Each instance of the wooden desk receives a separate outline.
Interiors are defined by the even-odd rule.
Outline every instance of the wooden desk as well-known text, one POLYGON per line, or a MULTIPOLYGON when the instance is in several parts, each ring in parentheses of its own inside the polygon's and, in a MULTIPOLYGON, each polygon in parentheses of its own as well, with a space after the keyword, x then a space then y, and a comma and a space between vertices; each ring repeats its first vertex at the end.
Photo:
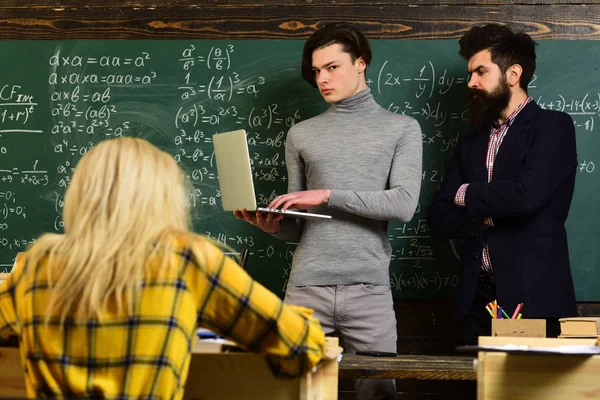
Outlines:
MULTIPOLYGON (((327 347, 326 352, 328 359, 320 363, 316 371, 309 372, 302 377, 294 379, 280 379, 274 378, 263 355, 251 353, 218 353, 214 350, 206 351, 205 347, 197 345, 193 353, 184 395, 184 399, 227 400, 252 399, 305 400, 319 399, 324 400, 337 400, 338 390, 338 370, 337 353, 339 355, 337 338, 327 338, 327 347)), ((18 347, 0 347, 0 397, 22 398, 26 396, 24 375, 18 347)))
POLYGON ((21 361, 20 357, 19 348, 13 347, 0 347, 0 397, 9 397, 22 398, 26 396, 25 387, 25 383, 21 361))
POLYGON ((476 380, 477 375, 473 357, 455 356, 402 355, 394 357, 373 357, 344 354, 339 367, 339 376, 357 378, 388 379, 446 380, 476 380))
MULTIPOLYGON (((480 351, 479 356, 478 367, 478 399, 485 400, 502 400, 506 399, 525 400, 584 400, 600 398, 600 356, 583 356, 544 354, 515 354, 499 352, 490 352, 480 351)), ((582 345, 596 345, 596 339, 571 339, 511 337, 480 337, 479 345, 495 345, 502 346, 507 344, 524 345, 531 347, 548 347, 582 345)))

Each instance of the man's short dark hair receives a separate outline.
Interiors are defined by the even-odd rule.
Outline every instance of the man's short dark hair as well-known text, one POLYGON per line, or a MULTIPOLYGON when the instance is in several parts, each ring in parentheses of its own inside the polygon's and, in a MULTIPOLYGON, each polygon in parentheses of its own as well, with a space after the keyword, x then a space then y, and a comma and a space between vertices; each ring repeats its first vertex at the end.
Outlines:
POLYGON ((531 80, 535 71, 536 65, 536 55, 535 48, 536 44, 528 34, 524 33, 514 33, 506 26, 495 24, 490 24, 471 28, 459 41, 460 48, 459 53, 462 57, 468 61, 474 55, 483 50, 489 50, 491 54, 491 60, 500 67, 503 74, 507 71, 509 67, 515 64, 519 64, 522 68, 522 74, 520 80, 520 87, 527 93, 527 87, 531 80))
POLYGON ((337 43, 342 46, 343 51, 350 54, 352 62, 355 62, 358 58, 362 57, 367 66, 369 65, 372 57, 371 49, 367 39, 364 35, 358 28, 351 24, 338 22, 328 24, 313 33, 306 42, 304 46, 302 64, 302 75, 305 80, 310 83, 313 87, 317 87, 315 79, 315 74, 312 67, 312 55, 315 50, 337 43))

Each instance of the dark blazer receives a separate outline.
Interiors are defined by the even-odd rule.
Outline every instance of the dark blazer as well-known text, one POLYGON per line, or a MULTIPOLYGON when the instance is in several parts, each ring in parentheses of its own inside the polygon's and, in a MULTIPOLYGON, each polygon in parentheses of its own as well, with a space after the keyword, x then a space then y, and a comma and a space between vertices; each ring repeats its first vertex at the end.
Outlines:
POLYGON ((511 314, 519 302, 523 304, 523 317, 556 318, 577 315, 575 295, 570 268, 565 223, 573 194, 577 164, 574 122, 567 113, 543 110, 532 101, 523 108, 512 123, 500 147, 494 165, 492 181, 487 183, 486 155, 490 131, 490 126, 474 132, 459 142, 438 193, 428 211, 428 219, 432 233, 435 237, 463 239, 461 255, 461 274, 456 312, 457 319, 462 319, 470 309, 478 282, 484 239, 488 243, 493 268, 495 272, 498 303, 511 314), (469 183, 465 198, 466 208, 454 205, 454 196, 463 183, 469 183), (492 217, 495 227, 485 229, 483 222, 486 217, 492 217))

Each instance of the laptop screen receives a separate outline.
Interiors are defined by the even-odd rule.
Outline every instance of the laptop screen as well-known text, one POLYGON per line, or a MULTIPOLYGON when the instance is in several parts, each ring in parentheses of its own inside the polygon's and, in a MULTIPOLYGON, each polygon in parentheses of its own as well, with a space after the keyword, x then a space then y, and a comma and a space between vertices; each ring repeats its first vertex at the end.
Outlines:
POLYGON ((212 135, 219 183, 223 206, 224 211, 231 211, 245 208, 250 211, 254 211, 257 207, 252 175, 245 129, 212 135))

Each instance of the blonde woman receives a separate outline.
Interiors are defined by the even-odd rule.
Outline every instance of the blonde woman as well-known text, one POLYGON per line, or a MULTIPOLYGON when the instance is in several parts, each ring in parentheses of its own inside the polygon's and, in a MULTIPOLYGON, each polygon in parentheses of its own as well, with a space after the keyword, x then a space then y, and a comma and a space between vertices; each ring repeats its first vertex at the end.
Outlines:
POLYGON ((0 340, 15 334, 19 339, 28 396, 79 396, 173 398, 182 398, 197 326, 207 327, 253 350, 269 354, 272 367, 282 375, 299 375, 312 368, 323 357, 324 335, 319 323, 307 309, 285 305, 273 294, 250 278, 238 265, 207 239, 190 232, 189 210, 186 205, 187 185, 184 175, 172 157, 140 138, 118 138, 100 143, 80 160, 66 194, 63 214, 65 234, 44 234, 19 261, 6 281, 0 285, 0 340))

